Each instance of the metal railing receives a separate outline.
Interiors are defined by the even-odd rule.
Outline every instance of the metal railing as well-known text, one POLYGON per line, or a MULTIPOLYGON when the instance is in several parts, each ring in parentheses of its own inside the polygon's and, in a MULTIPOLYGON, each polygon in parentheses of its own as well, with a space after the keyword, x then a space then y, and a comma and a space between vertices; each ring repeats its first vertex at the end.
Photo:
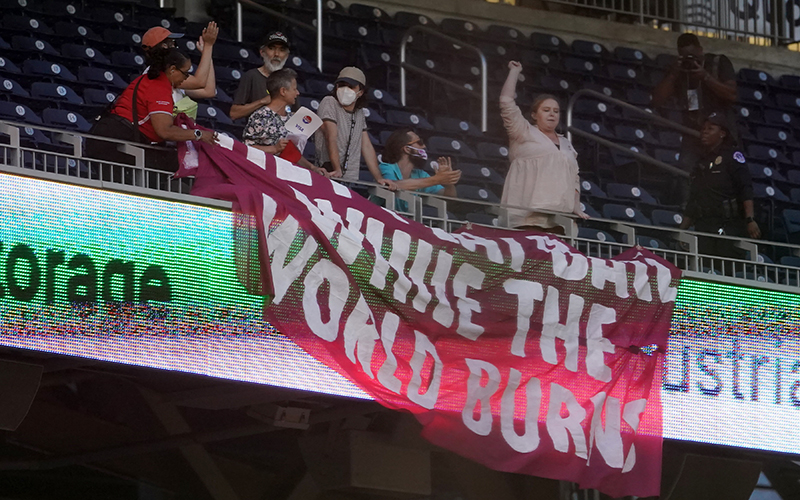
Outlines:
POLYGON ((316 0, 316 26, 311 25, 295 19, 280 12, 260 4, 252 0, 236 0, 236 19, 237 41, 241 43, 244 37, 243 30, 243 6, 249 7, 271 16, 276 17, 299 27, 316 33, 316 49, 317 55, 316 60, 317 68, 321 73, 323 69, 323 5, 322 0, 316 0))
MULTIPOLYGON (((800 256, 800 245, 721 236, 656 226, 649 226, 609 219, 592 219, 586 222, 579 220, 575 215, 537 210, 552 216, 553 221, 564 229, 563 240, 590 256, 609 258, 618 255, 636 245, 641 244, 682 269, 687 276, 792 292, 800 294, 800 268, 760 261, 760 253, 800 256), (704 255, 700 251, 700 238, 728 241, 731 246, 749 252, 749 260, 704 255), (602 231, 602 236, 585 235, 581 228, 602 231)), ((131 165, 108 162, 86 157, 81 143, 92 136, 42 126, 0 121, 0 172, 84 185, 92 187, 218 207, 231 208, 229 203, 189 195, 191 183, 188 179, 174 179, 169 172, 144 167, 144 150, 141 145, 103 138, 119 144, 121 149, 134 155, 136 161, 131 165), (49 133, 57 144, 63 145, 69 152, 58 152, 23 145, 20 131, 29 128, 49 133)), ((352 187, 384 200, 384 207, 395 208, 398 199, 408 202, 408 211, 400 213, 421 223, 452 231, 469 224, 470 214, 479 213, 493 218, 491 226, 508 227, 508 210, 529 208, 504 205, 485 201, 454 198, 410 191, 392 192, 375 183, 349 182, 352 187)))
POLYGON ((637 160, 650 164, 679 177, 688 178, 689 174, 683 170, 629 148, 613 142, 596 135, 577 128, 573 126, 573 118, 574 106, 578 99, 585 96, 589 96, 593 98, 606 101, 628 110, 664 127, 678 131, 685 135, 689 135, 698 138, 700 135, 698 131, 659 116, 653 113, 620 100, 590 89, 583 89, 574 93, 569 100, 567 108, 567 137, 572 143, 572 133, 581 137, 598 143, 610 148, 623 152, 637 160))
POLYGON ((751 38, 766 41, 773 45, 781 45, 797 41, 795 3, 782 0, 684 0, 676 1, 644 0, 548 0, 548 3, 560 4, 566 7, 566 12, 581 15, 607 14, 642 24, 654 24, 661 28, 670 28, 674 31, 698 31, 705 35, 720 38, 751 38), (568 7, 573 7, 576 12, 570 12, 568 7))
POLYGON ((400 49, 400 70, 401 104, 405 107, 407 103, 406 70, 414 72, 479 100, 481 104, 481 130, 485 133, 488 129, 488 77, 486 57, 479 48, 462 41, 426 27, 417 25, 410 28, 404 33, 400 49), (476 53, 480 60, 480 67, 481 89, 480 94, 469 88, 462 86, 424 69, 406 62, 407 44, 413 40, 412 33, 423 33, 451 43, 455 46, 466 48, 476 53))

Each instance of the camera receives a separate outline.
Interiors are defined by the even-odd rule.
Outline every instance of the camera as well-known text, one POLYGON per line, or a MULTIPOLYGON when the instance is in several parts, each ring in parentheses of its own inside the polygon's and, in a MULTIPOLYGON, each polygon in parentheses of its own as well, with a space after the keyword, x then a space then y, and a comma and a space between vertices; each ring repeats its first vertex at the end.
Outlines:
POLYGON ((702 61, 698 58, 692 55, 686 55, 681 57, 680 58, 680 66, 682 71, 691 71, 695 69, 698 65, 702 67, 702 61))

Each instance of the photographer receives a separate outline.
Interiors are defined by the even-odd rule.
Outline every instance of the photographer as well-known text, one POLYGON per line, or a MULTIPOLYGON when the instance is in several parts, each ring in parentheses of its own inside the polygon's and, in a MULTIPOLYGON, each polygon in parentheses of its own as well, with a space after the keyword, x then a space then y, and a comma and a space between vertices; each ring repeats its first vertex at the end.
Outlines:
MULTIPOLYGON (((726 117, 727 122, 734 123, 732 106, 737 98, 736 78, 734 69, 730 61, 725 55, 705 54, 696 35, 685 32, 677 38, 678 57, 663 79, 654 89, 652 95, 652 105, 657 108, 666 105, 672 97, 682 114, 682 124, 688 127, 700 131, 706 117, 715 112, 726 117)), ((698 138, 684 136, 681 145, 679 166, 689 172, 695 165, 703 149, 698 138)), ((676 190, 682 199, 674 201, 682 204, 685 198, 685 186, 676 190)), ((739 136, 733 128, 730 139, 737 142, 739 136)))

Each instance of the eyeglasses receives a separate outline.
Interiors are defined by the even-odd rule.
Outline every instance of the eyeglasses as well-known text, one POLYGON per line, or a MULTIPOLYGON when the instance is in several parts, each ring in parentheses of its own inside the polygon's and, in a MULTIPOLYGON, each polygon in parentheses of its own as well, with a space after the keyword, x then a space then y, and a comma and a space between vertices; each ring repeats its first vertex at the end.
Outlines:
POLYGON ((184 75, 184 77, 188 79, 191 75, 189 72, 184 71, 179 68, 176 68, 178 71, 184 75))

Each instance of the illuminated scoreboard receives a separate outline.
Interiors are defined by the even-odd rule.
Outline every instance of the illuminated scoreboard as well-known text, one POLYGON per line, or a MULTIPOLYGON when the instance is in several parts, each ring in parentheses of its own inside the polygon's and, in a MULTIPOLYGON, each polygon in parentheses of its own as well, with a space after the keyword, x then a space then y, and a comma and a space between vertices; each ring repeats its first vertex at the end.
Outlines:
MULTIPOLYGON (((298 348, 261 319, 261 298, 249 294, 237 279, 232 245, 232 214, 225 210, 97 190, 71 185, 0 174, 0 345, 184 372, 356 398, 368 398, 361 390, 298 348)), ((800 295, 684 279, 677 298, 662 391, 665 437, 669 438, 800 454, 800 295)))

